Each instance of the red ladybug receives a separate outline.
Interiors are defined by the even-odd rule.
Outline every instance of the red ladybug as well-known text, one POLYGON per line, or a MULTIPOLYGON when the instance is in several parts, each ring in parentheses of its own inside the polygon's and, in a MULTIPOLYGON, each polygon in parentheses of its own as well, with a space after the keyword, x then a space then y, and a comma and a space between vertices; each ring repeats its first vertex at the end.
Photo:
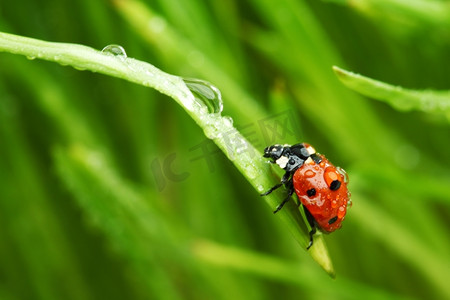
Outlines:
POLYGON ((299 200, 298 205, 302 204, 306 217, 311 228, 310 234, 310 240, 307 250, 313 245, 313 236, 318 229, 326 233, 330 233, 340 228, 341 224, 345 217, 347 206, 351 204, 350 199, 350 194, 347 188, 348 178, 344 170, 331 164, 324 156, 316 152, 314 148, 308 144, 304 143, 300 143, 292 146, 288 145, 273 145, 264 149, 264 157, 271 158, 270 163, 275 163, 280 167, 286 171, 279 184, 275 185, 261 196, 268 195, 283 185, 288 189, 288 196, 284 200, 276 209, 274 213, 278 212, 289 200, 294 192, 297 194, 299 200))

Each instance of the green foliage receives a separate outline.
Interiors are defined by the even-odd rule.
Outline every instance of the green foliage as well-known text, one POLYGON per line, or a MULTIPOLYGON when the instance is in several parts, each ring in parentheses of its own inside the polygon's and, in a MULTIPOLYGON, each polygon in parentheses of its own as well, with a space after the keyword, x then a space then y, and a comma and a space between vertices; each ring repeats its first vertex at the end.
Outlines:
POLYGON ((445 113, 450 116, 450 91, 433 91, 429 90, 421 91, 408 90, 397 86, 394 86, 343 70, 334 66, 334 70, 339 79, 348 87, 366 96, 386 102, 390 104, 394 107, 400 110, 417 110, 426 112, 445 113))
POLYGON ((450 148, 448 116, 449 64, 449 10, 443 1, 215 1, 211 2, 163 0, 151 1, 17 1, 0 3, 0 31, 36 38, 25 41, 1 35, 1 50, 26 55, 29 59, 1 52, 0 56, 0 299, 256 299, 291 298, 314 299, 444 299, 449 297, 449 212, 450 148), (279 180, 260 156, 260 151, 269 143, 291 143, 307 141, 349 172, 353 203, 341 230, 320 238, 319 246, 325 239, 336 270, 336 281, 328 277, 304 250, 306 230, 293 202, 276 217, 270 212, 285 195, 281 190, 265 200, 257 194, 279 180), (211 117, 192 97, 180 78, 160 72, 205 79, 217 86, 223 94, 224 112, 211 117), (132 59, 125 59, 97 51, 110 44, 121 44, 132 59), (340 83, 331 69, 334 64, 368 76, 363 77, 338 68, 338 78, 355 91, 388 104, 364 98, 340 83), (82 72, 33 58, 40 58, 121 78, 141 85, 89 72, 82 72), (397 110, 399 97, 411 110, 397 110), (40 44, 44 40, 71 44, 40 44), (241 147, 245 137, 250 143, 246 149, 241 147), (163 95, 145 87, 157 88, 163 95))
MULTIPOLYGON (((123 47, 116 45, 108 45, 101 52, 77 45, 46 42, 4 33, 0 33, 0 42, 4 46, 0 50, 32 57, 38 57, 45 60, 54 61, 83 70, 88 70, 113 76, 154 88, 176 100, 204 131, 207 137, 215 141, 217 145, 253 185, 260 194, 272 186, 267 164, 260 155, 253 157, 258 152, 232 125, 232 119, 220 116, 223 105, 220 91, 209 83, 195 79, 184 79, 164 73, 153 66, 127 57, 123 47)), ((277 214, 284 219, 296 239, 303 247, 309 243, 309 235, 306 226, 302 221, 299 210, 291 204, 290 207, 277 214)), ((309 252, 312 256, 330 275, 334 277, 334 271, 325 245, 321 236, 318 236, 315 244, 309 252)), ((274 201, 272 196, 264 197, 275 211, 277 203, 281 203, 282 199, 274 201)), ((72 124, 73 120, 69 119, 65 122, 68 128, 72 124)))

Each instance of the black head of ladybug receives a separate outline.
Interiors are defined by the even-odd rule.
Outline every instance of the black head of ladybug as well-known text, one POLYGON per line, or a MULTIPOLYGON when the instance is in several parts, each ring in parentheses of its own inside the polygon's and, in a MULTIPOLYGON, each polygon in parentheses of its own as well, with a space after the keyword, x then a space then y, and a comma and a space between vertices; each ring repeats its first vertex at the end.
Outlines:
POLYGON ((267 158, 272 158, 274 162, 282 156, 285 149, 285 146, 279 145, 281 144, 277 144, 275 145, 269 146, 264 149, 264 154, 263 156, 267 158))
POLYGON ((313 148, 307 144, 297 144, 292 146, 288 145, 282 145, 278 144, 267 147, 264 150, 264 157, 273 159, 272 163, 276 163, 278 166, 286 171, 290 172, 295 170, 302 166, 305 160, 315 152, 313 148))

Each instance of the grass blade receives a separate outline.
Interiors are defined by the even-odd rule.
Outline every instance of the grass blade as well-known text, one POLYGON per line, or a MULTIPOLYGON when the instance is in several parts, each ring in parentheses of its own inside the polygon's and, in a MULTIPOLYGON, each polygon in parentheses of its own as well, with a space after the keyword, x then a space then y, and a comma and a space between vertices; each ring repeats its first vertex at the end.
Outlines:
MULTIPOLYGON (((214 141, 230 160, 259 193, 263 193, 274 184, 268 164, 263 159, 259 151, 250 143, 244 137, 232 124, 230 118, 221 116, 220 113, 209 113, 207 107, 196 99, 186 85, 181 77, 168 74, 147 63, 134 59, 126 57, 125 52, 117 51, 121 49, 114 48, 114 56, 111 50, 105 53, 85 46, 74 44, 48 42, 0 32, 0 51, 8 52, 27 56, 29 58, 37 58, 72 66, 78 69, 87 70, 112 76, 153 88, 170 97, 180 104, 191 117, 204 131, 206 136, 214 141)), ((291 200, 289 205, 277 214, 285 223, 301 246, 305 248, 309 241, 308 230, 296 205, 291 200)), ((311 255, 327 273, 334 277, 334 270, 324 242, 322 236, 318 234, 315 245, 308 251, 311 255)), ((282 200, 282 195, 271 195, 264 198, 270 206, 273 211, 282 200)))
POLYGON ((340 80, 349 88, 364 95, 387 103, 399 110, 404 111, 416 110, 425 112, 450 114, 450 91, 440 91, 426 90, 420 91, 407 89, 397 86, 395 86, 379 81, 357 74, 350 72, 335 66, 333 69, 340 80))

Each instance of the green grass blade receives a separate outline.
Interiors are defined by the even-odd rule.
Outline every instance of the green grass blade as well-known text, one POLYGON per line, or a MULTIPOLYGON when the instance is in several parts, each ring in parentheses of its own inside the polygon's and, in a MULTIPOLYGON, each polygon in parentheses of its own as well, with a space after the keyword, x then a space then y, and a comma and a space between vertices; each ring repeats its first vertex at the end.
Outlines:
POLYGON ((406 89, 379 81, 357 74, 345 70, 335 66, 333 69, 340 80, 349 88, 364 95, 387 103, 399 110, 404 111, 416 110, 425 112, 450 114, 450 91, 441 91, 425 90, 421 91, 406 89))
POLYGON ((415 27, 421 25, 444 26, 450 25, 450 6, 444 1, 433 1, 415 0, 411 1, 399 0, 354 0, 350 1, 346 0, 327 0, 329 1, 348 5, 370 16, 399 23, 403 25, 415 27))
POLYGON ((446 257, 438 254, 426 244, 410 231, 407 225, 399 224, 383 210, 376 207, 371 201, 360 194, 354 192, 354 197, 359 199, 358 206, 354 206, 352 216, 354 220, 360 223, 361 228, 364 228, 366 232, 378 237, 387 247, 398 253, 400 257, 416 268, 424 277, 431 284, 436 287, 435 291, 436 295, 441 295, 445 298, 450 295, 450 289, 447 278, 449 278, 450 274, 446 257), (366 218, 370 215, 370 219, 366 218))
POLYGON ((198 240, 193 245, 194 254, 201 260, 218 267, 251 273, 259 276, 298 286, 303 290, 306 290, 320 298, 353 299, 359 299, 363 293, 365 299, 407 299, 398 295, 392 294, 382 290, 362 284, 357 281, 339 277, 335 281, 324 283, 327 280, 326 275, 313 269, 305 262, 301 264, 287 261, 251 251, 249 251, 235 247, 226 246, 205 240, 198 240))
MULTIPOLYGON (((45 184, 48 178, 44 177, 42 167, 38 162, 39 157, 23 134, 24 130, 17 113, 16 103, 11 100, 1 97, 0 102, 0 174, 0 181, 3 185, 0 194, 0 213, 2 232, 1 236, 7 235, 8 246, 1 246, 3 254, 8 250, 12 251, 10 256, 1 258, 9 262, 2 261, 2 272, 8 272, 8 277, 12 278, 18 275, 25 281, 29 280, 27 288, 16 292, 17 299, 32 295, 41 299, 57 299, 62 297, 68 299, 95 299, 91 293, 90 286, 83 273, 76 253, 62 221, 58 216, 65 212, 57 212, 51 202, 52 192, 45 184), (64 279, 60 278, 61 274, 61 266, 64 266, 64 279), (54 284, 55 280, 59 280, 60 286, 55 289, 54 284), (9 273, 10 262, 15 272, 9 273)), ((0 83, 0 95, 3 88, 0 83)))
MULTIPOLYGON (((155 251, 153 255, 148 255, 148 245, 155 243, 162 245, 167 242, 168 238, 167 230, 156 209, 151 206, 152 202, 146 201, 146 197, 135 188, 120 177, 105 156, 101 152, 86 148, 80 145, 74 145, 67 149, 58 147, 54 152, 54 157, 58 172, 63 181, 73 193, 80 205, 88 215, 95 226, 101 228, 109 240, 114 249, 125 257, 136 272, 140 275, 140 283, 141 289, 149 294, 155 293, 160 295, 165 294, 167 299, 181 299, 177 292, 164 265, 165 263, 164 255, 155 251)), ((165 249, 178 249, 175 247, 161 247, 165 249)))
MULTIPOLYGON (((230 118, 224 117, 217 113, 209 113, 207 107, 196 99, 187 87, 181 77, 168 74, 147 63, 126 57, 124 53, 117 52, 118 56, 102 52, 85 46, 73 44, 48 42, 0 32, 0 51, 8 52, 60 63, 64 65, 69 65, 79 69, 92 71, 123 79, 149 87, 153 88, 170 97, 180 104, 191 117, 204 131, 206 136, 214 141, 230 160, 259 193, 263 193, 275 184, 270 176, 270 169, 258 150, 254 148, 232 124, 230 118)), ((300 245, 305 248, 309 240, 308 230, 296 205, 291 200, 288 206, 277 214, 286 224, 300 245)), ((308 251, 324 270, 334 277, 334 270, 322 237, 318 234, 315 245, 308 251)), ((264 197, 273 211, 282 200, 281 194, 264 197)))

